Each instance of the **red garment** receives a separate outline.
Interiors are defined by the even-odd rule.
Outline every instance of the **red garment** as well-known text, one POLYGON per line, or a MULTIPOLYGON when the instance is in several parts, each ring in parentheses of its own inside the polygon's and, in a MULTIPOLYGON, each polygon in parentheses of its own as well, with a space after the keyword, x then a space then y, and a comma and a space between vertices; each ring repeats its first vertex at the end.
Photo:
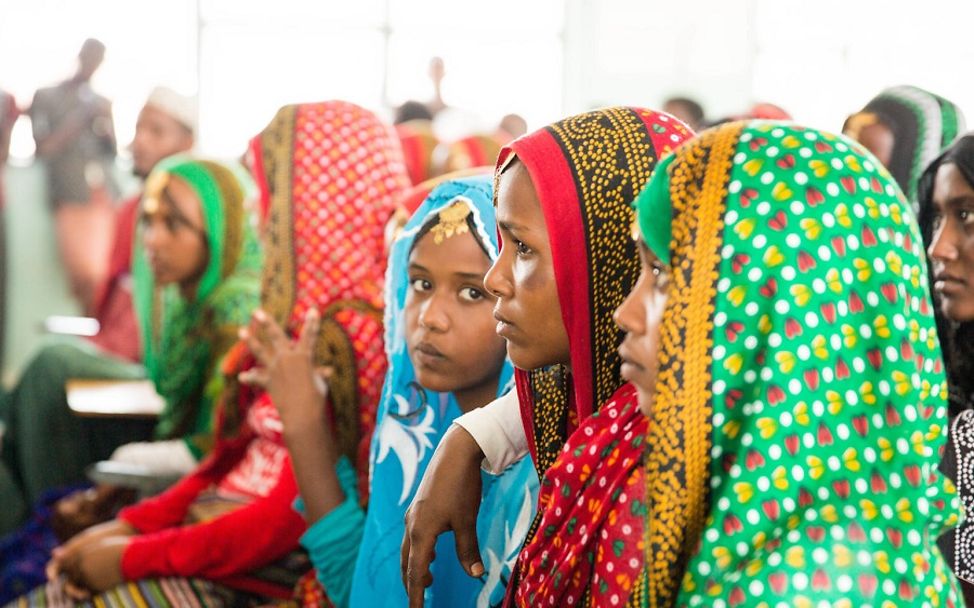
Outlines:
POLYGON ((412 184, 419 184, 433 176, 432 160, 434 151, 439 142, 433 133, 431 122, 424 120, 413 120, 396 126, 396 131, 402 148, 409 177, 412 184))
POLYGON ((101 327, 99 333, 90 339, 94 343, 104 350, 127 360, 136 362, 141 360, 142 352, 137 321, 132 303, 131 280, 131 262, 138 211, 141 193, 129 199, 117 210, 114 240, 109 260, 109 265, 107 278, 95 300, 95 316, 101 327))
POLYGON ((290 596, 291 587, 282 587, 242 574, 271 562, 294 550, 306 526, 304 520, 292 507, 298 493, 289 458, 280 433, 280 423, 274 406, 266 395, 262 395, 247 412, 247 430, 241 437, 222 441, 212 455, 194 472, 161 495, 141 502, 120 512, 119 517, 140 532, 130 542, 122 557, 122 574, 127 580, 166 576, 181 576, 206 578, 237 588, 283 598, 290 596), (192 504, 203 492, 215 489, 219 495, 251 501, 237 509, 204 523, 183 525, 192 504))
POLYGON ((643 458, 648 419, 641 413, 635 388, 627 383, 596 413, 583 422, 564 447, 561 454, 543 478, 539 495, 539 509, 543 515, 535 537, 522 549, 517 561, 521 577, 517 587, 511 587, 507 603, 523 607, 546 606, 578 606, 588 591, 590 606, 625 606, 635 584, 642 572, 645 556, 643 540, 646 517, 646 489, 643 458))
POLYGON ((265 234, 269 243, 263 294, 263 307, 294 336, 299 333, 306 311, 313 306, 322 314, 322 329, 315 352, 329 360, 318 363, 339 366, 330 384, 334 407, 335 428, 340 451, 353 461, 359 474, 360 495, 364 502, 368 493, 368 450, 386 366, 382 337, 383 284, 387 261, 384 242, 384 229, 409 183, 400 147, 393 130, 368 111, 347 102, 331 101, 283 107, 250 146, 253 165, 264 169, 255 175, 266 216, 265 234), (354 354, 354 375, 341 373, 350 362, 343 354, 354 354))
MULTIPOLYGON (((322 328, 315 349, 318 364, 333 365, 337 371, 329 382, 330 409, 339 447, 359 464, 360 485, 367 489, 368 448, 386 366, 380 313, 386 258, 383 246, 383 228, 408 183, 400 149, 391 130, 372 114, 349 103, 334 101, 283 107, 268 127, 250 144, 256 165, 265 170, 257 175, 267 245, 262 306, 294 336, 300 331, 306 311, 314 306, 322 313, 322 328)), ((118 516, 140 531, 123 553, 122 569, 125 579, 173 575, 207 578, 240 589, 287 599, 292 591, 245 574, 294 550, 306 524, 291 505, 299 492, 269 398, 255 395, 235 381, 238 373, 254 363, 241 342, 226 355, 223 368, 228 383, 221 400, 217 449, 197 470, 163 494, 122 511, 118 516), (253 499, 248 504, 203 524, 182 525, 190 506, 206 489, 253 499), (236 438, 241 415, 247 423, 236 438)))
POLYGON ((449 172, 491 165, 495 163, 502 147, 508 140, 502 141, 498 136, 490 134, 480 134, 466 137, 455 142, 449 146, 444 166, 445 170, 449 172))
POLYGON ((568 335, 571 362, 569 383, 555 377, 553 370, 515 371, 516 381, 523 422, 532 456, 542 474, 575 427, 611 396, 622 383, 619 375, 620 361, 616 350, 622 337, 611 316, 631 290, 639 273, 639 261, 631 231, 634 218, 630 204, 644 187, 659 159, 693 134, 681 121, 663 113, 645 109, 620 107, 598 110, 569 118, 517 139, 501 151, 497 166, 503 168, 513 154, 525 165, 538 195, 547 226, 562 317, 568 335))

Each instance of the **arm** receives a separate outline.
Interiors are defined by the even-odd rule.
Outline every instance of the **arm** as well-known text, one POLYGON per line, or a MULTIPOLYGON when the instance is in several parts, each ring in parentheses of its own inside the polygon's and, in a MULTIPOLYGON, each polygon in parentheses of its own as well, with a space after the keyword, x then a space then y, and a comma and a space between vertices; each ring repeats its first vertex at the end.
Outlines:
POLYGON ((352 581, 365 523, 365 513, 359 505, 355 488, 357 479, 355 470, 346 458, 340 458, 337 467, 337 474, 346 496, 345 502, 311 525, 299 542, 306 549, 315 568, 317 577, 335 605, 341 608, 349 606, 352 581))
POLYGON ((444 435, 431 460, 405 517, 405 529, 401 554, 401 568, 411 608, 423 607, 424 589, 433 583, 430 566, 435 556, 435 546, 438 535, 448 531, 454 531, 458 559, 465 570, 471 577, 480 578, 485 571, 480 555, 476 526, 482 494, 482 483, 480 465, 485 455, 474 439, 462 426, 454 425, 444 435))
POLYGON ((317 521, 344 502, 347 498, 336 472, 338 457, 327 406, 327 387, 317 374, 313 364, 313 345, 320 328, 320 320, 316 311, 310 310, 298 339, 292 342, 278 325, 263 311, 257 311, 250 326, 244 333, 248 346, 262 366, 241 374, 241 381, 265 387, 281 417, 285 442, 291 455, 295 475, 305 507, 308 521, 317 521))
POLYGON ((182 479, 163 493, 143 500, 120 511, 117 519, 124 522, 142 534, 149 534, 180 525, 186 517, 189 507, 201 492, 212 485, 216 480, 212 473, 214 467, 202 466, 182 479))
POLYGON ((268 496, 208 522, 170 528, 133 538, 122 555, 121 569, 126 580, 172 575, 219 579, 243 573, 267 563, 295 548, 306 525, 291 506, 298 492, 289 464, 285 463, 281 477, 268 496))
POLYGON ((464 428, 483 451, 484 457, 481 467, 488 473, 499 475, 510 466, 528 454, 528 446, 527 439, 521 419, 517 392, 513 390, 489 404, 461 416, 455 420, 454 424, 464 428))

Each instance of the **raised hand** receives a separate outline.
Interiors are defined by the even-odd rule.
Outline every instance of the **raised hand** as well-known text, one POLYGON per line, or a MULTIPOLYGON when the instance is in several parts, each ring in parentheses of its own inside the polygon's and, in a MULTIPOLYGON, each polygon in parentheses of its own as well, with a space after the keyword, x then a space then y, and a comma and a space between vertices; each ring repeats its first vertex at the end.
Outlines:
POLYGON ((285 427, 321 421, 327 390, 326 378, 331 374, 329 368, 316 368, 314 364, 314 346, 320 327, 320 318, 316 310, 312 309, 307 312, 298 340, 291 340, 274 320, 262 310, 255 311, 249 326, 241 330, 241 335, 260 365, 240 374, 239 379, 246 384, 263 388, 267 391, 278 410, 285 427))

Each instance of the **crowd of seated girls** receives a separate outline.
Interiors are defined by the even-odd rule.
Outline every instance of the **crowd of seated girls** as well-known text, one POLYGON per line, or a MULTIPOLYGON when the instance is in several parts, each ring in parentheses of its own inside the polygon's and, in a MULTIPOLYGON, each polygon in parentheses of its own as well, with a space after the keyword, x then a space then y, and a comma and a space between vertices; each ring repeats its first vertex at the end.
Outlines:
POLYGON ((248 145, 245 171, 190 153, 194 129, 170 92, 150 95, 139 125, 173 129, 171 138, 141 140, 143 191, 120 218, 117 277, 130 274, 128 316, 141 346, 124 360, 103 344, 60 344, 43 349, 0 408, 5 426, 0 496, 4 504, 0 598, 14 606, 594 606, 963 605, 974 591, 974 529, 962 517, 974 504, 974 324, 974 143, 955 104, 917 87, 884 89, 835 132, 798 125, 768 103, 697 133, 670 112, 614 106, 571 116, 529 133, 514 114, 496 128, 443 145, 434 135, 432 107, 407 103, 392 125, 352 102, 330 101, 284 106, 248 145), (65 381, 73 377, 150 380, 165 404, 155 424, 77 418, 67 407, 65 381), (84 488, 86 466, 105 458, 178 479, 159 494, 141 497, 109 485, 84 488))

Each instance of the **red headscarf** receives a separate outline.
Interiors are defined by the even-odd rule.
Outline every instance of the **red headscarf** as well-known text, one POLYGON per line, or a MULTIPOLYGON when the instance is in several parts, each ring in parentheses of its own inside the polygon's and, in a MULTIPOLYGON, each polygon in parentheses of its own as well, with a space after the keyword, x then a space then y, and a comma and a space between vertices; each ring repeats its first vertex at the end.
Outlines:
POLYGON ((547 225, 562 316, 568 334, 571 357, 571 375, 558 366, 544 370, 516 371, 518 397, 531 451, 540 474, 552 464, 571 432, 621 386, 619 357, 616 350, 623 336, 611 316, 633 287, 639 274, 639 260, 632 234, 633 213, 631 204, 648 181, 659 159, 693 134, 682 122, 664 113, 638 108, 617 107, 599 110, 567 118, 521 138, 502 149, 497 163, 500 170, 513 154, 525 165, 537 192, 547 225))
POLYGON ((251 143, 250 149, 260 194, 265 236, 268 242, 261 305, 293 334, 298 332, 308 308, 316 307, 322 315, 322 327, 315 358, 344 369, 329 382, 340 449, 357 463, 362 485, 367 483, 368 444, 386 366, 383 346, 381 316, 386 258, 384 244, 384 228, 409 183, 400 147, 393 130, 370 112, 346 101, 326 102, 285 106, 251 143))

